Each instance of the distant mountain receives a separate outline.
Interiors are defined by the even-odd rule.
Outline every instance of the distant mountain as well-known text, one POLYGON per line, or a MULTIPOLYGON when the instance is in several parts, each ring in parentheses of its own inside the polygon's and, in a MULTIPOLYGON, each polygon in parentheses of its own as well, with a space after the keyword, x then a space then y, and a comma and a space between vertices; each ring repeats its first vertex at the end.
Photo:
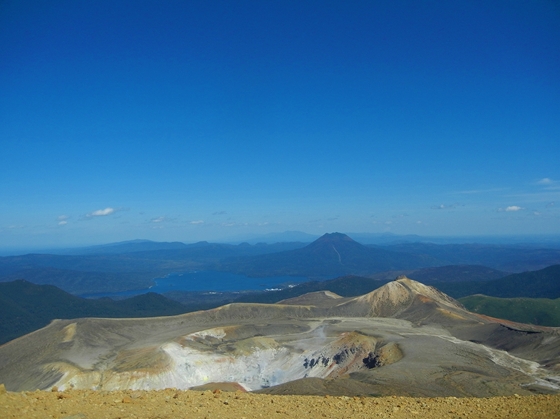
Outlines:
POLYGON ((438 283, 437 287, 444 292, 455 298, 458 298, 476 294, 505 298, 525 297, 530 298, 560 298, 560 265, 554 265, 540 270, 509 275, 499 279, 488 281, 474 281, 455 283, 438 283))
POLYGON ((541 269, 554 264, 560 264, 560 249, 537 247, 530 245, 499 245, 470 243, 472 244, 448 244, 442 245, 430 243, 404 243, 395 245, 379 246, 368 246, 374 248, 380 247, 388 251, 401 252, 408 254, 425 254, 441 261, 440 265, 480 265, 507 272, 520 272, 541 269))
POLYGON ((64 254, 84 255, 91 254, 117 254, 149 251, 162 250, 170 250, 183 249, 187 247, 187 245, 181 242, 158 242, 147 240, 142 240, 138 239, 136 240, 126 241, 100 245, 64 250, 64 254))
POLYGON ((399 269, 412 269, 442 264, 435 258, 427 255, 388 251, 379 247, 371 248, 358 243, 348 236, 341 233, 332 233, 324 235, 310 244, 302 248, 278 253, 262 255, 251 257, 241 257, 222 260, 216 267, 220 270, 239 273, 251 276, 283 276, 332 277, 351 274, 358 275, 365 275, 383 271, 399 269))
POLYGON ((341 233, 325 234, 311 243, 287 242, 270 244, 262 243, 255 244, 243 243, 237 245, 202 242, 190 244, 178 243, 161 243, 142 240, 117 243, 91 248, 84 254, 32 254, 4 257, 0 257, 0 282, 24 279, 40 284, 51 284, 77 295, 145 289, 154 284, 154 278, 161 278, 171 273, 198 270, 217 270, 253 276, 299 276, 311 279, 324 279, 352 275, 384 280, 390 280, 402 273, 428 283, 458 281, 495 279, 502 275, 499 271, 515 272, 540 269, 555 264, 560 264, 560 250, 533 247, 468 244, 456 245, 439 245, 427 243, 407 243, 391 245, 364 245, 341 233))
POLYGON ((522 323, 556 327, 560 326, 560 298, 555 299, 539 298, 500 298, 481 295, 474 295, 458 299, 468 310, 477 313, 522 323))
POLYGON ((416 235, 399 235, 392 233, 362 233, 348 232, 347 235, 351 237, 355 240, 363 244, 373 244, 384 245, 406 243, 414 243, 428 240, 427 238, 416 235))
POLYGON ((319 237, 316 235, 310 234, 299 231, 287 231, 279 233, 270 233, 250 238, 242 241, 252 244, 263 243, 271 244, 275 243, 288 242, 294 242, 309 243, 317 239, 319 237))
POLYGON ((67 292, 77 295, 118 292, 133 290, 141 290, 149 288, 153 283, 153 279, 156 275, 153 271, 132 273, 120 272, 95 272, 74 270, 39 266, 18 270, 12 273, 5 273, 0 276, 0 283, 24 279, 35 284, 44 285, 54 285, 67 292))
POLYGON ((479 265, 449 265, 443 266, 424 268, 405 273, 406 275, 413 279, 423 283, 439 286, 440 281, 448 283, 455 282, 482 281, 487 281, 502 278, 510 274, 509 273, 479 265))
MULTIPOLYGON (((258 255, 295 249, 305 246, 301 243, 280 243, 269 245, 264 243, 253 245, 246 243, 236 245, 201 242, 187 245, 169 244, 170 248, 139 251, 137 246, 145 246, 146 242, 135 242, 115 245, 114 249, 121 249, 116 251, 76 255, 31 254, 15 256, 0 257, 0 282, 12 281, 18 279, 25 279, 36 284, 51 284, 77 295, 83 294, 113 292, 144 289, 154 284, 153 279, 163 277, 169 273, 196 270, 211 270, 216 263, 226 258, 258 255), (126 249, 131 250, 133 247, 137 250, 129 253, 120 253, 126 249)), ((157 247, 161 244, 147 243, 151 247, 157 247)))
POLYGON ((89 300, 74 296, 65 292, 54 286, 48 285, 36 285, 23 280, 0 283, 0 344, 11 340, 45 326, 55 319, 69 319, 87 317, 107 317, 111 318, 164 316, 184 313, 188 310, 178 302, 170 300, 159 294, 149 293, 124 300, 116 301, 109 299, 89 300))

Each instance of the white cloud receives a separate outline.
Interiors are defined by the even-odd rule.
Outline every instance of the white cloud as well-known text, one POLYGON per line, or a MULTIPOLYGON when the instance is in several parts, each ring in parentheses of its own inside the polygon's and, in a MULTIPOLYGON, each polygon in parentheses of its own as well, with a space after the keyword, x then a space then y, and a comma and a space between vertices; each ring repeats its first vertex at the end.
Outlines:
POLYGON ((166 217, 162 216, 159 217, 150 219, 152 220, 151 221, 151 222, 156 223, 158 223, 166 221, 166 217))
POLYGON ((513 205, 514 206, 509 206, 505 208, 505 211, 508 212, 513 212, 522 210, 525 209, 519 206, 513 205))
POLYGON ((554 183, 555 183, 552 179, 548 178, 544 178, 538 181, 537 180, 537 184, 542 185, 550 185, 554 183))
POLYGON ((190 224, 199 225, 197 224, 202 224, 205 222, 202 220, 194 220, 196 221, 191 221, 190 224))
POLYGON ((115 211, 115 209, 110 207, 107 207, 107 208, 94 211, 86 215, 86 217, 90 218, 94 217, 103 216, 107 216, 113 214, 115 211))
POLYGON ((58 224, 59 226, 63 226, 67 224, 68 222, 65 220, 61 220, 63 221, 59 221, 58 224))

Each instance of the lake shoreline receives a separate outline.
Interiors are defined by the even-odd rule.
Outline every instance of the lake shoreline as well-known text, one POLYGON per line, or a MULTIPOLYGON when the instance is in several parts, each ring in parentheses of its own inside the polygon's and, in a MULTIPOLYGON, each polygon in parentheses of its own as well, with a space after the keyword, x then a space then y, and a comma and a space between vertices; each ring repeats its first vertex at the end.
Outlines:
POLYGON ((90 293, 78 295, 80 297, 90 299, 106 298, 119 299, 124 299, 152 292, 163 294, 177 291, 181 292, 212 293, 222 293, 277 291, 300 283, 309 281, 309 278, 284 276, 276 277, 248 277, 248 276, 218 271, 198 271, 179 272, 167 274, 163 277, 153 278, 154 284, 149 287, 138 290, 130 290, 117 292, 103 293, 90 293))

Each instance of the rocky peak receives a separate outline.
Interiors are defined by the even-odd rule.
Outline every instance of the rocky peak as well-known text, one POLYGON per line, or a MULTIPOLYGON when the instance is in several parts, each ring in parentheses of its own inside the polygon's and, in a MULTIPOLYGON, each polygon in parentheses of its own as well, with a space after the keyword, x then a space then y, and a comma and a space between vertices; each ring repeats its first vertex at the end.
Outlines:
POLYGON ((375 316, 390 317, 395 315, 405 310, 412 304, 414 300, 419 298, 425 302, 431 302, 443 306, 451 307, 455 309, 463 309, 460 303, 445 294, 430 286, 428 286, 402 275, 398 277, 394 280, 375 290, 355 299, 356 303, 369 305, 369 315, 375 316))
POLYGON ((347 235, 342 233, 335 232, 333 233, 327 233, 325 234, 315 241, 315 243, 327 243, 348 242, 355 242, 354 240, 347 235))

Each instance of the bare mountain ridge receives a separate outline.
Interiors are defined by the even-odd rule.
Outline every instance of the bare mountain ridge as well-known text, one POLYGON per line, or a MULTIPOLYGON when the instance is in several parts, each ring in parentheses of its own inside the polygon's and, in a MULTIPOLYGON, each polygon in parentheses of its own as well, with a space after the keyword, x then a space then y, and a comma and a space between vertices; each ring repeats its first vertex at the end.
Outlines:
POLYGON ((560 334, 558 329, 517 324, 470 313, 458 303, 435 289, 406 278, 399 279, 360 297, 343 298, 328 292, 317 293, 274 304, 231 304, 211 310, 176 316, 147 319, 86 319, 55 321, 45 328, 0 346, 0 380, 11 390, 47 389, 55 385, 61 388, 125 389, 188 388, 214 382, 235 381, 248 390, 274 391, 275 385, 282 385, 283 392, 290 391, 290 382, 308 378, 352 380, 351 391, 361 388, 370 393, 412 395, 487 395, 559 392, 560 334))

